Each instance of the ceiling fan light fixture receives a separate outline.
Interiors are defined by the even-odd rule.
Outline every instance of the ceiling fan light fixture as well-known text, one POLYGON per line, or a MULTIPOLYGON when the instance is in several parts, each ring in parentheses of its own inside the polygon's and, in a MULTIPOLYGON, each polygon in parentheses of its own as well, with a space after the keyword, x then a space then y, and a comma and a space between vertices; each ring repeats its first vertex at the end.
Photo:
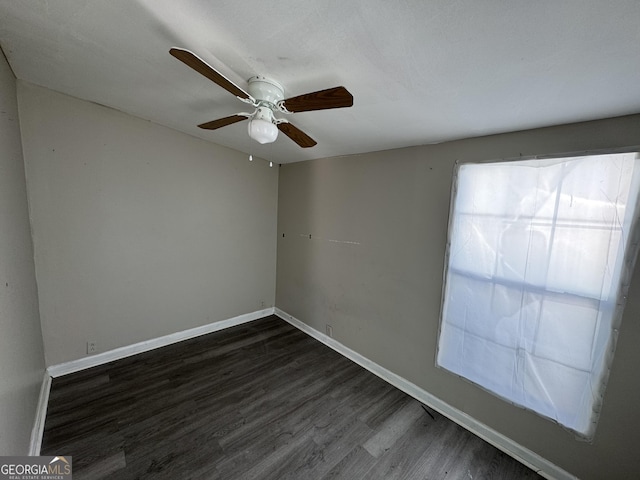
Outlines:
POLYGON ((276 125, 268 121, 260 119, 253 119, 249 121, 248 130, 249 136, 260 144, 265 144, 274 142, 277 138, 278 134, 278 129, 276 125))
POLYGON ((170 49, 170 54, 175 58, 235 96, 240 100, 257 108, 254 113, 240 113, 197 125, 202 129, 213 130, 249 119, 248 130, 249 136, 261 144, 272 143, 277 139, 279 130, 300 147, 307 148, 315 146, 317 142, 285 119, 273 117, 275 112, 286 114, 349 107, 353 106, 353 96, 342 86, 312 92, 284 99, 284 87, 273 79, 260 75, 256 75, 248 79, 248 92, 235 84, 195 54, 187 50, 175 47, 170 49))

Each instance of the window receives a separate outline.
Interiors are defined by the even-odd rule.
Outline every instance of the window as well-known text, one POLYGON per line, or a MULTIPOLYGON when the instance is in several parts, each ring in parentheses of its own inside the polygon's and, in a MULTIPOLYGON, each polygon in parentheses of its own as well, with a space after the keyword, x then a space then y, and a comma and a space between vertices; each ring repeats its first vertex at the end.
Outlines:
POLYGON ((593 437, 611 360, 627 288, 637 251, 634 231, 640 178, 640 166, 637 153, 618 154, 480 164, 465 164, 458 167, 452 198, 449 239, 437 360, 438 365, 475 383, 503 398, 554 420, 586 439, 593 437))

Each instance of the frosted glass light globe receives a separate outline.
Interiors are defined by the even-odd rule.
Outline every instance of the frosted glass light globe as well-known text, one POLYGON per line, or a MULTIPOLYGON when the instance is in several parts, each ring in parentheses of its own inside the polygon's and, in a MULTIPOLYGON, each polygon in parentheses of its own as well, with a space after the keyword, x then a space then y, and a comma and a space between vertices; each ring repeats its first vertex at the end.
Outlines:
POLYGON ((249 122, 248 129, 249 136, 261 144, 271 143, 275 141, 278 135, 278 129, 276 125, 268 121, 259 119, 253 119, 249 122))

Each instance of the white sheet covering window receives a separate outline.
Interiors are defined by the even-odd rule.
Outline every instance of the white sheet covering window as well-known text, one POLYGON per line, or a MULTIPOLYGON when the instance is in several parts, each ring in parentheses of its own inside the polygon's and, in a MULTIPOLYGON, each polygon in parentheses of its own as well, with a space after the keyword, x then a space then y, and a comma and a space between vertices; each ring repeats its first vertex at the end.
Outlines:
POLYGON ((636 224, 640 169, 637 153, 479 164, 459 165, 453 192, 437 364, 479 385, 505 399, 556 421, 586 439, 593 437, 603 396, 629 280, 637 252, 636 224))

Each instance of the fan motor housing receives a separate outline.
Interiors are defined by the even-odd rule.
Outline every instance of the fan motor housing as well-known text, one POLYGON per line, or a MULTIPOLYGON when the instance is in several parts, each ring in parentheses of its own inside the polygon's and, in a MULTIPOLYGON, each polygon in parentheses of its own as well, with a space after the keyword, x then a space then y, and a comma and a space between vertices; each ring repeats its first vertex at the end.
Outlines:
POLYGON ((284 89, 279 83, 267 77, 259 75, 251 77, 248 81, 248 93, 258 101, 263 101, 274 105, 284 99, 284 89))

